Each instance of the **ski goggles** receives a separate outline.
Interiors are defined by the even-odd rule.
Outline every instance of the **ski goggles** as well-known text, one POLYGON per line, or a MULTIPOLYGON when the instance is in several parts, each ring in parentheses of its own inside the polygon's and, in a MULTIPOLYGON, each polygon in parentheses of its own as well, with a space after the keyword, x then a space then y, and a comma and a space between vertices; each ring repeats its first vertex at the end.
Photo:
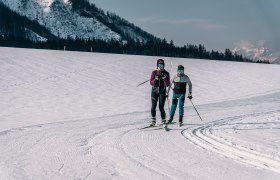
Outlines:
POLYGON ((158 68, 161 69, 165 68, 164 67, 164 65, 162 64, 158 64, 158 68))
POLYGON ((176 72, 180 73, 184 73, 184 70, 179 70, 176 72))

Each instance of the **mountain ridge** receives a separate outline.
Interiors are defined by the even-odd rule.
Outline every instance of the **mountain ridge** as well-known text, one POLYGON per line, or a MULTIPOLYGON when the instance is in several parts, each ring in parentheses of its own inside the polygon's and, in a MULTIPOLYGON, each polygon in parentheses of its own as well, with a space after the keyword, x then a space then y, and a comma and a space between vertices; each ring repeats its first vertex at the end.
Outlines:
POLYGON ((279 64, 280 64, 280 58, 275 55, 275 53, 271 52, 269 48, 267 48, 263 42, 261 42, 257 45, 254 44, 248 41, 241 41, 233 50, 233 52, 237 52, 238 54, 242 54, 242 55, 255 61, 266 60, 267 60, 272 63, 279 64))
MULTIPOLYGON (((152 39, 158 39, 158 38, 120 17, 115 14, 109 12, 106 14, 105 12, 86 0, 0 0, 0 3, 10 9, 11 11, 27 18, 32 22, 36 22, 47 29, 55 37, 64 39, 68 38, 93 39, 99 39, 107 41, 112 40, 116 40, 125 42, 128 41, 136 41, 145 42, 152 39)), ((48 39, 48 38, 49 37, 42 37, 48 39)), ((31 28, 30 30, 34 32, 31 28)))

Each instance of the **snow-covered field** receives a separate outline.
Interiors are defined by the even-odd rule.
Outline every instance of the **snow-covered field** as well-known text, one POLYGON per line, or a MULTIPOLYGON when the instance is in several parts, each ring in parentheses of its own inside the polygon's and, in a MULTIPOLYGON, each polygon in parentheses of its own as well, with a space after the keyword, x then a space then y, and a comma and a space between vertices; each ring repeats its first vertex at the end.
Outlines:
POLYGON ((148 129, 143 131, 137 129, 148 124, 150 115, 150 87, 148 83, 137 88, 137 84, 149 79, 151 72, 155 67, 157 57, 152 57, 57 51, 0 48, 0 179, 137 179, 257 179, 280 179, 280 65, 271 65, 186 59, 166 58, 166 69, 174 74, 178 64, 183 64, 193 83, 193 99, 205 123, 201 122, 189 101, 186 99, 184 126, 170 125, 170 131, 148 129))

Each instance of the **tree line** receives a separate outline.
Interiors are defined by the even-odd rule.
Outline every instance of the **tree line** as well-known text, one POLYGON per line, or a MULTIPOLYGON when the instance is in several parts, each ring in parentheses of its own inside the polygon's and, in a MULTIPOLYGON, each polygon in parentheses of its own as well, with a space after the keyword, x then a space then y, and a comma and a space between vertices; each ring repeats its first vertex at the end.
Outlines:
MULTIPOLYGON (((34 41, 29 39, 25 37, 18 37, 11 34, 5 34, 0 37, 0 46, 12 47, 29 48, 43 49, 62 50, 74 51, 95 52, 108 53, 125 54, 138 55, 161 56, 169 57, 190 58, 198 59, 221 60, 228 61, 251 62, 256 62, 251 59, 244 57, 243 56, 231 51, 230 49, 226 49, 225 52, 209 51, 201 44, 197 45, 188 44, 183 46, 175 46, 173 41, 167 42, 165 39, 161 40, 150 40, 146 42, 134 41, 130 41, 125 43, 115 40, 107 41, 96 39, 92 39, 86 40, 77 38, 77 39, 68 38, 66 39, 51 39, 44 42, 34 41)), ((260 60, 256 63, 269 63, 269 61, 265 60, 260 60)))

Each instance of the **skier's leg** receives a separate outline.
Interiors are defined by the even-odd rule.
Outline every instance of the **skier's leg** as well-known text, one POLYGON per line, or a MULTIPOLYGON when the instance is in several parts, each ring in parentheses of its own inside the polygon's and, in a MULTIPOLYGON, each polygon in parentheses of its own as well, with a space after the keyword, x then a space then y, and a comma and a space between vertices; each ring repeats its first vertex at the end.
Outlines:
POLYGON ((179 124, 181 122, 182 123, 183 122, 184 110, 185 95, 186 94, 184 94, 180 96, 179 99, 179 124))
POLYGON ((165 123, 166 119, 166 114, 164 108, 165 103, 166 99, 166 93, 163 93, 159 95, 159 107, 161 114, 162 122, 165 123))
POLYGON ((158 94, 152 91, 151 96, 151 111, 152 123, 153 121, 155 125, 156 119, 156 109, 158 98, 158 94))
POLYGON ((173 93, 172 104, 170 113, 170 117, 169 122, 172 122, 176 111, 178 101, 177 97, 175 93, 173 93))

